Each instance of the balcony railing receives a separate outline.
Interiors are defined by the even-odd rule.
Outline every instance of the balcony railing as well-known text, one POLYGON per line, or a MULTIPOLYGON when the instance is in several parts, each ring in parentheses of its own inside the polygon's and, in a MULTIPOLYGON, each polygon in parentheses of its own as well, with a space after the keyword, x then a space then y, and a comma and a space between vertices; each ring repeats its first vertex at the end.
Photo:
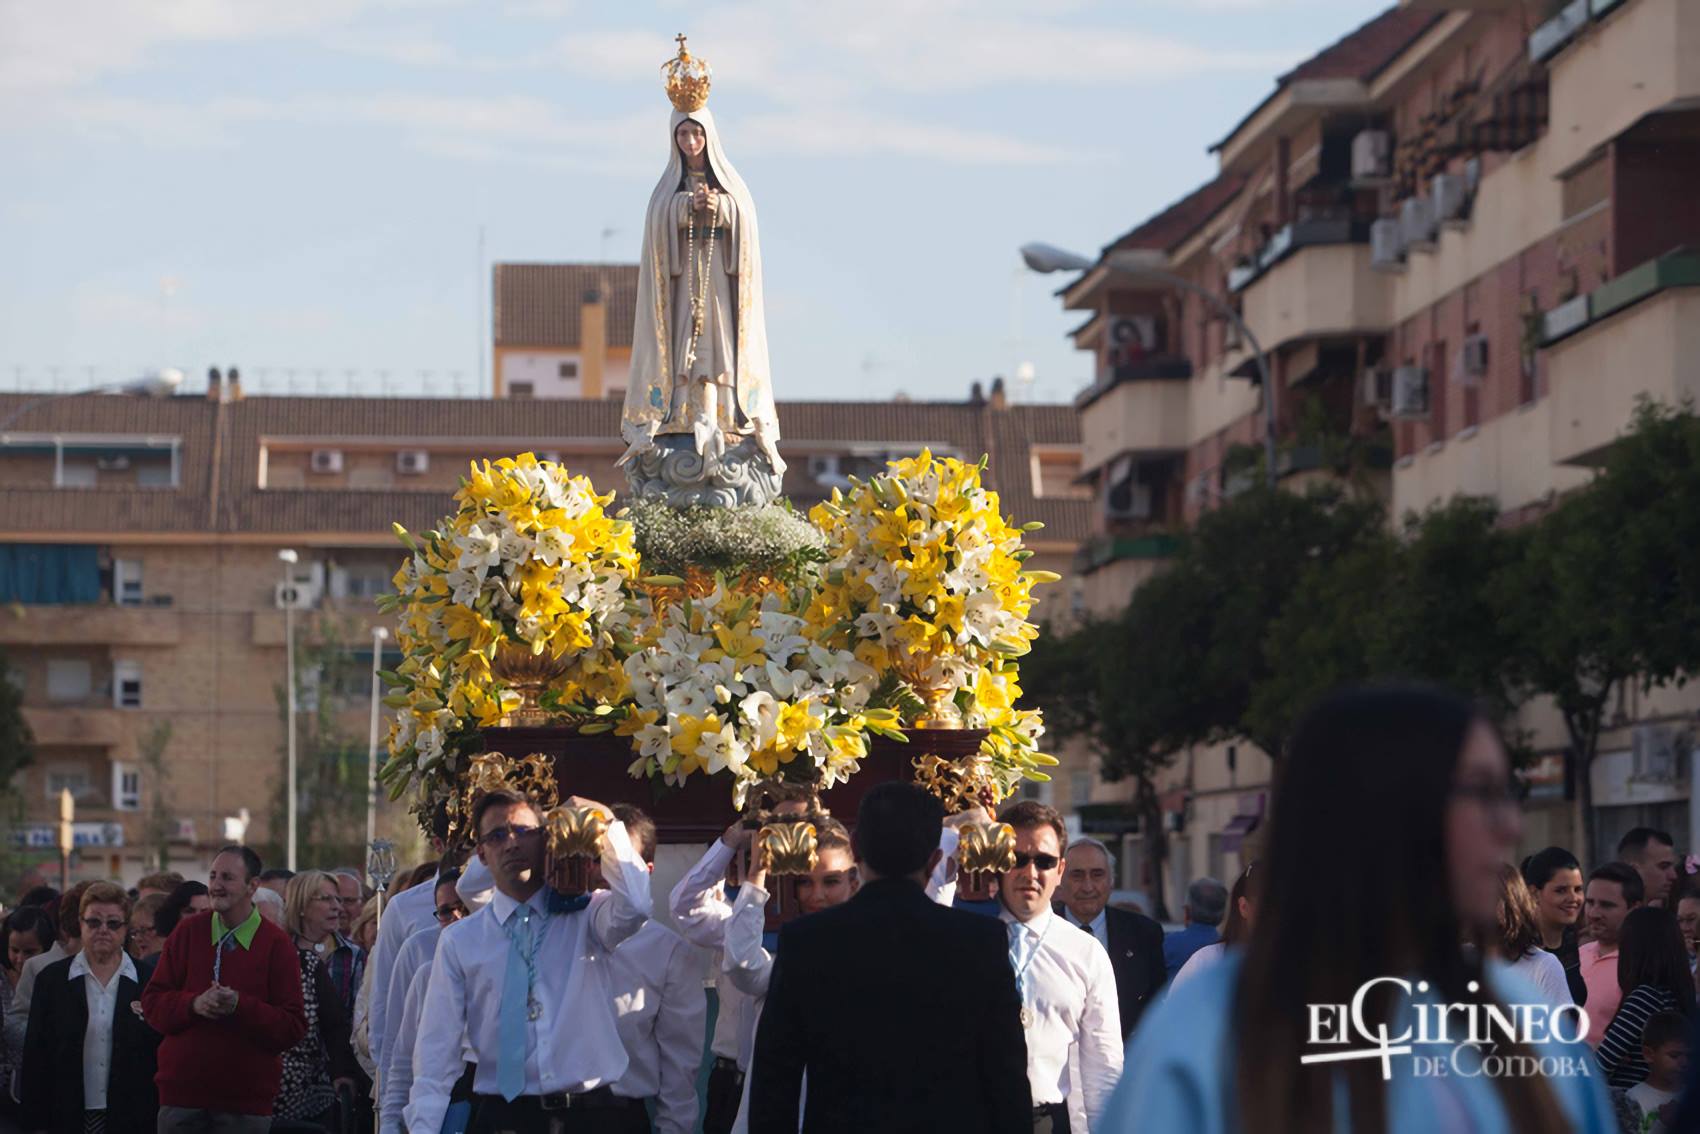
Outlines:
POLYGON ((1109 535, 1097 536, 1083 544, 1075 554, 1074 568, 1077 573, 1088 573, 1116 560, 1137 559, 1166 559, 1178 554, 1180 543, 1178 537, 1166 532, 1153 532, 1139 536, 1109 535))
POLYGON ((0 614, 0 645, 48 646, 53 645, 177 645, 180 639, 181 619, 165 603, 144 605, 91 604, 87 605, 22 605, 14 607, 9 614, 0 614))
POLYGON ((1253 257, 1230 272, 1227 280, 1229 290, 1235 292, 1243 291, 1282 260, 1307 247, 1331 245, 1368 243, 1370 239, 1370 221, 1343 214, 1320 216, 1292 222, 1276 232, 1253 257))
POLYGON ((1184 380, 1193 377, 1194 369, 1190 358, 1158 353, 1132 363, 1119 363, 1103 369, 1094 383, 1076 396, 1075 405, 1077 410, 1086 408, 1116 386, 1125 382, 1145 380, 1184 380))

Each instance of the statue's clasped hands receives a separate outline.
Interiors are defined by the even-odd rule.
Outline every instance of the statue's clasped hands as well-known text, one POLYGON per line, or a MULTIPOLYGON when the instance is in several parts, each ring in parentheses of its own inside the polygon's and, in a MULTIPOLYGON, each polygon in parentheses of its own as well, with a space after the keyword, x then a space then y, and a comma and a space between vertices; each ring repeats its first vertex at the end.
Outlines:
POLYGON ((717 191, 710 187, 705 185, 692 190, 692 207, 695 211, 707 213, 713 215, 717 209, 717 191))

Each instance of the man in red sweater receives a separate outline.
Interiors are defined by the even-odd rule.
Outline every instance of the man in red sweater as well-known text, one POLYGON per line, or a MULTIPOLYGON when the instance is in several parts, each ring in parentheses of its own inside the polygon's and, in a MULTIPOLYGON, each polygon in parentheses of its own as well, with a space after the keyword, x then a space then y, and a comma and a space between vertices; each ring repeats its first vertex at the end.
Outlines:
POLYGON ((159 1134, 266 1134, 282 1076, 281 1057, 306 1031, 299 960, 287 932, 261 918, 252 900, 262 865, 251 848, 224 847, 213 861, 208 884, 211 912, 185 917, 166 942, 155 972, 140 1000, 145 1021, 164 1037, 158 1051, 159 1134))

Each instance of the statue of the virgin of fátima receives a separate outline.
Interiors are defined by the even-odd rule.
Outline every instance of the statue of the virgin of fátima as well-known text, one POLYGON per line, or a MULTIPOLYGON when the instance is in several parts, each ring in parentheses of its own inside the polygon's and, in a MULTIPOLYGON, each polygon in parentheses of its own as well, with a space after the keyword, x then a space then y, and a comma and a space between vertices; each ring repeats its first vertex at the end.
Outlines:
POLYGON ((711 74, 705 63, 687 52, 681 35, 679 55, 662 68, 673 109, 668 164, 650 199, 643 230, 631 366, 621 427, 628 448, 621 460, 639 496, 661 496, 674 503, 765 504, 776 495, 784 465, 777 454, 778 429, 770 384, 757 216, 748 189, 725 155, 706 101, 711 74))

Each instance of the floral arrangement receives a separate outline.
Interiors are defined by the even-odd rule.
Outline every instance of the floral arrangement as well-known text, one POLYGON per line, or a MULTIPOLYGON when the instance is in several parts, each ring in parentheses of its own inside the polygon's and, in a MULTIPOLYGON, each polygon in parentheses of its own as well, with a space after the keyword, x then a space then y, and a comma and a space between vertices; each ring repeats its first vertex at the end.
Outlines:
POLYGON ((622 515, 632 523, 636 545, 649 575, 685 576, 694 573, 725 573, 756 572, 789 582, 801 579, 811 565, 825 558, 825 539, 819 530, 784 503, 755 507, 707 507, 676 508, 659 500, 641 499, 632 503, 622 515))
POLYGON ((401 612, 398 638, 404 661, 381 675, 393 690, 384 702, 397 711, 387 741, 390 757, 379 775, 397 798, 416 777, 428 786, 453 780, 478 727, 493 726, 522 704, 523 694, 502 676, 514 654, 551 663, 544 705, 584 711, 625 701, 630 691, 623 662, 634 635, 628 585, 639 570, 631 526, 605 512, 612 496, 597 496, 588 479, 529 454, 473 465, 455 496, 457 510, 435 530, 415 536, 396 524, 395 532, 411 553, 393 579, 397 592, 380 600, 380 609, 401 612))
POLYGON ((629 770, 635 776, 659 776, 680 785, 691 775, 727 772, 733 777, 735 804, 741 808, 749 787, 765 779, 817 784, 822 790, 849 778, 866 754, 869 732, 901 736, 895 711, 867 707, 878 676, 848 650, 830 648, 811 637, 799 609, 810 593, 806 587, 761 595, 737 595, 720 578, 708 595, 655 601, 637 646, 624 663, 633 701, 629 708, 604 714, 620 717, 614 731, 631 739, 638 757, 629 770))
POLYGON ((1043 525, 1015 526, 1000 514, 998 495, 982 485, 983 466, 922 452, 918 457, 889 463, 888 470, 815 507, 810 516, 826 534, 828 558, 806 619, 813 632, 830 645, 850 649, 856 658, 922 701, 921 723, 991 729, 984 748, 1007 795, 1019 778, 1047 779, 1038 769, 1057 762, 1036 750, 1043 723, 1038 712, 1014 709, 1019 692, 1015 662, 1040 632, 1030 618, 1034 586, 1060 577, 1022 566, 1031 555, 1021 537, 1043 525))

